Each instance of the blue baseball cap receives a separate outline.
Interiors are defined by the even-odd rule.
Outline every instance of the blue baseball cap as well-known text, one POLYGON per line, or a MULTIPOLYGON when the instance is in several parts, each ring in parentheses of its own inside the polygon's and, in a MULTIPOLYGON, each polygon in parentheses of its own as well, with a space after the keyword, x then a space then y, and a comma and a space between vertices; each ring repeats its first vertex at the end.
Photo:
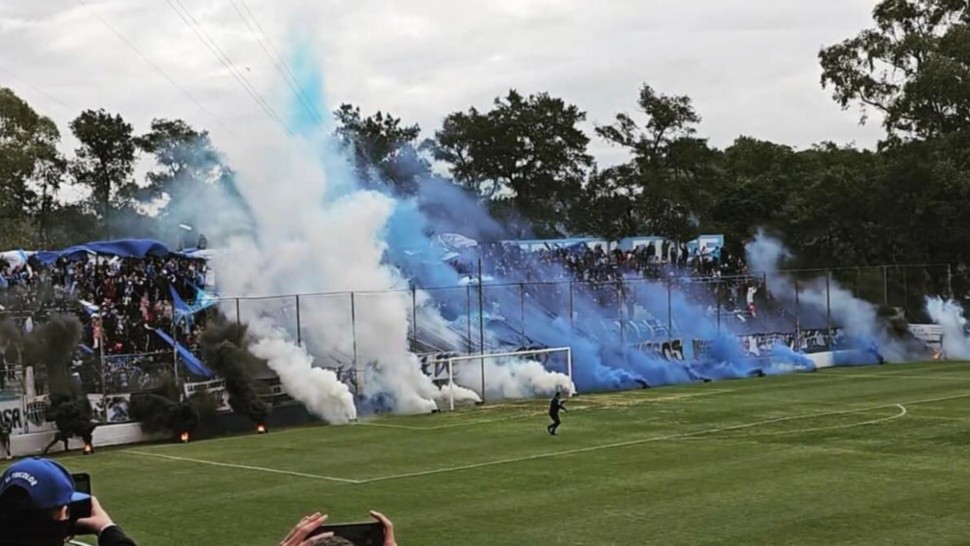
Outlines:
POLYGON ((51 460, 35 457, 21 460, 7 468, 0 478, 0 497, 11 487, 20 487, 26 491, 30 500, 29 509, 52 509, 91 499, 89 495, 75 491, 75 483, 69 472, 63 466, 51 460))

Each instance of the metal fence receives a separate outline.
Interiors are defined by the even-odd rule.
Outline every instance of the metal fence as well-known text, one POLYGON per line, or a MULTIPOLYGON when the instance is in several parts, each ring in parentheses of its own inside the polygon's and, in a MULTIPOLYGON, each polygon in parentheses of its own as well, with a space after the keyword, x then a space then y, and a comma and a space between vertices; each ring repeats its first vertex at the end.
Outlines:
POLYGON ((500 338, 507 345, 532 346, 542 334, 531 329, 551 320, 564 320, 575 326, 583 322, 588 329, 590 315, 613 325, 610 334, 632 344, 648 330, 653 335, 668 335, 696 318, 700 308, 716 330, 740 333, 780 333, 837 328, 839 308, 849 296, 871 304, 877 313, 902 313, 912 322, 926 322, 925 297, 953 297, 958 280, 949 265, 882 265, 845 268, 784 270, 776 273, 754 273, 731 277, 673 276, 661 279, 632 278, 608 282, 559 281, 479 284, 476 279, 464 286, 421 288, 381 292, 346 292, 251 298, 223 298, 222 309, 231 317, 244 323, 258 315, 269 316, 285 327, 315 354, 331 354, 331 367, 357 367, 367 328, 384 320, 386 314, 406 307, 410 349, 417 353, 450 352, 475 353, 500 349, 493 340, 500 338), (638 322, 649 322, 647 329, 638 326, 638 322))
MULTIPOLYGON (((970 283, 948 265, 888 265, 845 268, 786 270, 777 274, 755 273, 733 277, 672 276, 660 279, 631 278, 613 282, 560 281, 507 283, 472 282, 459 286, 368 292, 321 293, 262 297, 221 298, 218 308, 230 319, 245 325, 263 319, 287 331, 313 355, 328 355, 316 364, 334 370, 348 383, 358 385, 363 364, 381 352, 374 340, 383 337, 390 343, 402 333, 407 337, 408 350, 420 354, 449 352, 471 354, 544 345, 542 329, 552 322, 563 322, 591 336, 630 346, 672 338, 677 331, 698 320, 709 321, 713 329, 744 335, 831 331, 838 326, 837 310, 848 295, 870 303, 880 313, 903 312, 910 322, 925 322, 925 298, 929 296, 951 297, 966 293, 970 283), (393 331, 406 322, 407 332, 393 331)), ((156 387, 183 374, 172 351, 134 355, 89 355, 76 371, 86 392, 101 395, 105 400, 156 387)), ((20 366, 20 353, 0 341, 0 391, 12 392, 21 388, 16 372, 20 366)), ((31 313, 24 310, 0 311, 0 319, 14 318, 20 328, 31 313)), ((829 343, 832 335, 821 334, 829 343)))

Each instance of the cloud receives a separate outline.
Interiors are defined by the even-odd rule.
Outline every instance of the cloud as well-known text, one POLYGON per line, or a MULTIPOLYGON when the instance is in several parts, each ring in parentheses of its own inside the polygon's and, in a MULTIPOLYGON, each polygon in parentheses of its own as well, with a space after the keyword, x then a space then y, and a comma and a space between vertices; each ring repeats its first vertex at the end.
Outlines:
MULTIPOLYGON (((819 85, 818 50, 867 28, 875 0, 692 0, 614 0, 595 3, 578 0, 508 0, 471 2, 366 0, 357 2, 277 0, 169 0, 160 3, 99 0, 49 0, 42 2, 8 2, 0 6, 0 50, 16 53, 0 59, 0 79, 57 122, 63 132, 81 109, 101 107, 121 114, 143 132, 154 116, 179 117, 211 131, 217 143, 232 155, 253 131, 282 131, 230 72, 202 42, 173 6, 183 6, 278 113, 286 85, 255 34, 237 12, 249 9, 276 48, 286 50, 297 35, 312 41, 323 60, 327 96, 361 105, 365 111, 384 110, 420 124, 429 137, 446 113, 474 106, 487 109, 493 98, 513 87, 525 93, 549 91, 589 111, 589 133, 594 123, 608 123, 618 111, 634 112, 638 87, 645 81, 664 92, 691 95, 704 120, 700 132, 721 147, 743 134, 803 147, 824 140, 872 145, 881 133, 878 124, 860 127, 855 112, 842 112, 819 85), (99 17, 112 26, 203 106, 197 105, 115 35, 99 17)), ((604 165, 624 159, 623 153, 594 138, 590 149, 604 165)), ((68 137, 63 145, 68 151, 76 144, 68 137)))

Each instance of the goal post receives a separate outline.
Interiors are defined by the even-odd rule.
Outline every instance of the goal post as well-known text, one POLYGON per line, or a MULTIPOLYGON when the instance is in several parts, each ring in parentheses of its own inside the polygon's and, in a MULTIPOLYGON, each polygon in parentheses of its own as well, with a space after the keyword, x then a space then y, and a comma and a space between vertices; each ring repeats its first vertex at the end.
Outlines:
MULTIPOLYGON (((449 410, 453 411, 455 407, 455 387, 462 387, 455 382, 455 371, 456 364, 479 360, 479 369, 481 377, 481 402, 485 403, 487 386, 485 360, 506 360, 514 359, 538 361, 545 369, 545 373, 556 373, 548 370, 542 363, 542 357, 559 353, 564 354, 566 375, 573 386, 573 394, 575 394, 575 385, 573 381, 573 370, 572 351, 570 347, 560 347, 556 348, 531 349, 494 353, 473 354, 450 356, 446 359, 447 365, 447 383, 449 387, 449 410)), ((514 369, 514 365, 508 362, 503 365, 514 369)))

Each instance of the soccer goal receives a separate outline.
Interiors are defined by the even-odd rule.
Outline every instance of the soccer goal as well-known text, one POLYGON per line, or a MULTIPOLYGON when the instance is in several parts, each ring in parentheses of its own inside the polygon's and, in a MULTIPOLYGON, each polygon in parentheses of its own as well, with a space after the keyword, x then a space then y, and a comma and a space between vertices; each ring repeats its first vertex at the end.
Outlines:
POLYGON ((572 351, 569 347, 532 349, 482 354, 444 355, 436 362, 435 371, 436 378, 443 391, 447 391, 448 407, 452 412, 455 408, 456 396, 460 398, 470 390, 475 392, 483 403, 488 399, 517 399, 549 395, 557 390, 571 390, 574 395, 572 351))

